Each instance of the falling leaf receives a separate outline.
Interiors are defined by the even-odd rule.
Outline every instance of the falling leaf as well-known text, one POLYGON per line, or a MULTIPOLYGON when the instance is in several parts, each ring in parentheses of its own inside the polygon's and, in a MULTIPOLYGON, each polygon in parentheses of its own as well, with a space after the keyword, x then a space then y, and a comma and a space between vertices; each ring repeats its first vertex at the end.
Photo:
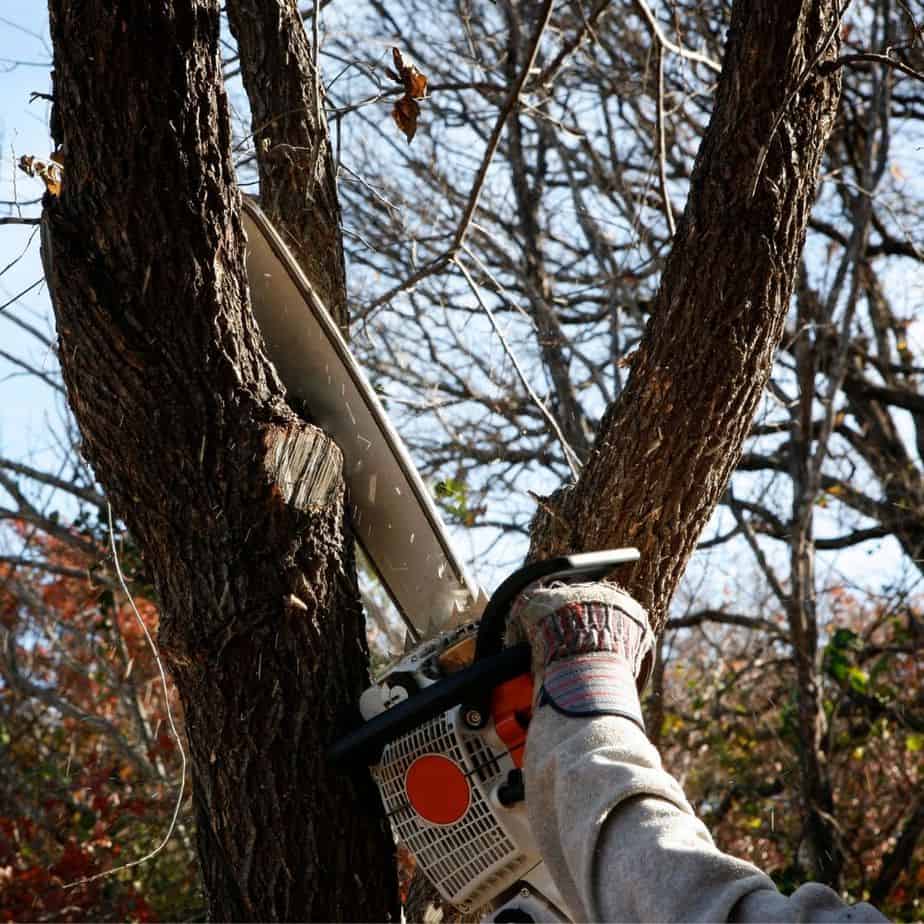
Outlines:
POLYGON ((392 79, 403 86, 405 91, 405 95, 415 99, 422 99, 426 96, 428 80, 414 65, 405 62, 399 49, 393 48, 393 59, 397 74, 389 69, 385 70, 392 79))
POLYGON ((416 132, 420 108, 418 102, 406 95, 396 101, 392 111, 392 115, 396 124, 405 135, 409 144, 416 132))
POLYGON ((396 101, 392 111, 392 115, 398 127, 405 135, 409 143, 416 133, 420 109, 416 100, 426 98, 428 79, 414 65, 406 63, 399 49, 392 48, 395 70, 386 67, 385 74, 404 89, 404 95, 396 101))

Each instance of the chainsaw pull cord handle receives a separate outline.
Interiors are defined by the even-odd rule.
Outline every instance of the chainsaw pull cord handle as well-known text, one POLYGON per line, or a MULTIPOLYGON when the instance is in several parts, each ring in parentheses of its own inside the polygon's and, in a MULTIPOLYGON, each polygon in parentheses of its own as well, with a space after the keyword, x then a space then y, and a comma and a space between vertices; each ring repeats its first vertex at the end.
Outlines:
MULTIPOLYGON (((636 548, 621 548, 552 558, 530 563, 511 574, 492 595, 483 613, 478 630, 473 664, 499 654, 503 650, 507 620, 513 604, 518 595, 538 581, 573 581, 577 579, 600 580, 619 565, 637 561, 641 556, 636 548)), ((481 727, 487 718, 492 690, 468 697, 464 704, 463 715, 472 727, 481 727)))

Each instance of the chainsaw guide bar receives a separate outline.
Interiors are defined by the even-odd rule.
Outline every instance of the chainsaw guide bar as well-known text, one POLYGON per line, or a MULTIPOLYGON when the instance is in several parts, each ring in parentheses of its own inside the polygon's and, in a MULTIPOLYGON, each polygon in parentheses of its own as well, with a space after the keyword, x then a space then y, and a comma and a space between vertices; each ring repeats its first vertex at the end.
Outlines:
POLYGON ((387 417, 384 407, 349 350, 344 338, 277 231, 255 203, 244 198, 243 218, 248 240, 246 261, 253 309, 265 341, 267 352, 289 394, 303 402, 312 422, 328 433, 341 450, 354 534, 415 640, 424 639, 479 616, 486 602, 486 596, 455 553, 441 517, 404 444, 387 417))

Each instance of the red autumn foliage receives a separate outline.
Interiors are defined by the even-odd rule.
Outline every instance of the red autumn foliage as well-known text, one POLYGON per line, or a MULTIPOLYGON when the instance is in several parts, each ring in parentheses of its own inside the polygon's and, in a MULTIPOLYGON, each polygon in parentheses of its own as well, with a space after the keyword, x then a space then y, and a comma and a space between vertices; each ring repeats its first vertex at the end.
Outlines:
MULTIPOLYGON (((803 851, 799 764, 800 741, 795 716, 795 670, 784 632, 774 639, 759 631, 715 626, 676 638, 666 673, 661 745, 666 766, 681 780, 691 801, 722 849, 751 861, 769 873, 786 893, 811 877, 810 859, 803 851)), ((820 681, 827 724, 825 748, 835 802, 834 815, 846 857, 842 886, 851 901, 872 900, 894 920, 919 920, 924 902, 924 838, 902 858, 897 877, 880 879, 903 831, 916 823, 915 804, 924 783, 924 714, 921 709, 924 672, 918 635, 922 615, 919 605, 864 605, 842 590, 827 593, 820 681)))
MULTIPOLYGON (((0 661, 0 921, 151 921, 188 917, 202 909, 188 818, 163 852, 144 864, 87 882, 93 876, 142 857, 160 841, 170 821, 180 770, 175 745, 167 732, 165 703, 157 666, 129 604, 112 579, 100 530, 85 525, 78 533, 86 540, 87 552, 15 524, 26 540, 31 565, 0 565, 0 623, 7 632, 0 661)), ((156 632, 157 608, 140 578, 133 583, 134 599, 149 631, 156 632)), ((123 568, 141 578, 140 560, 127 544, 122 553, 123 568)))

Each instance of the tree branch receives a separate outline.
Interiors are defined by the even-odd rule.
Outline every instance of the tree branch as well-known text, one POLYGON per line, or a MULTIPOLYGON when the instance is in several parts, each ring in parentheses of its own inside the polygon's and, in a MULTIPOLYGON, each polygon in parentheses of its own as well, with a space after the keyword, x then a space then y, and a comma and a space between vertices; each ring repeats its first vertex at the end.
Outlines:
POLYGON ((635 5, 647 23, 652 35, 664 49, 685 59, 702 64, 717 74, 721 74, 722 68, 720 64, 704 54, 688 49, 669 40, 651 10, 646 0, 634 0, 635 5))
POLYGON ((887 54, 865 52, 845 55, 823 65, 819 69, 822 73, 829 74, 845 66, 855 66, 866 63, 886 65, 900 72, 917 80, 924 82, 924 73, 916 70, 910 66, 893 58, 887 54))
POLYGON ((672 618, 668 620, 665 626, 665 630, 673 630, 696 627, 706 623, 731 625, 752 630, 760 630, 775 636, 786 638, 784 627, 764 618, 724 612, 720 610, 705 609, 686 616, 672 618))
POLYGON ((367 305, 363 312, 365 316, 415 286, 424 279, 440 271, 452 261, 461 249, 478 205, 488 172, 498 147, 503 130, 509 116, 516 105, 533 68, 541 41, 551 16, 554 0, 545 0, 538 16, 538 24, 532 40, 526 61, 518 79, 511 88, 501 108, 488 142, 460 220, 449 248, 418 271, 367 305))
POLYGON ((580 470, 580 460, 567 441, 558 422, 536 393, 530 384, 516 356, 499 326, 494 315, 482 297, 479 288, 460 259, 456 256, 453 261, 463 275, 478 303, 489 319, 495 332, 499 339, 506 354, 510 358, 518 377, 527 393, 555 434, 562 448, 573 477, 577 478, 580 470))

